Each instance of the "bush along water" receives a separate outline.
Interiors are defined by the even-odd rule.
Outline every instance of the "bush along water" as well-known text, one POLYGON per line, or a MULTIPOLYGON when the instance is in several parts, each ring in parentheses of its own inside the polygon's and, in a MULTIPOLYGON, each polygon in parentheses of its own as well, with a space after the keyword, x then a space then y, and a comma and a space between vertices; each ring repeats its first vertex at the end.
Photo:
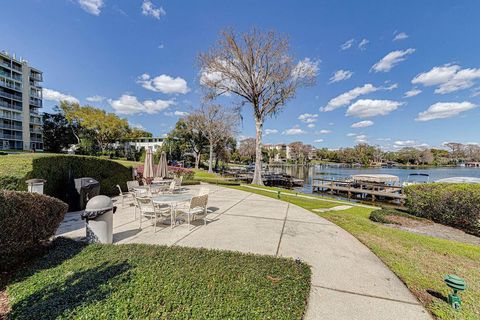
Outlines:
POLYGON ((406 204, 411 214, 443 224, 458 228, 475 235, 480 236, 480 185, 474 184, 453 184, 434 183, 430 184, 422 184, 409 186, 404 189, 407 196, 406 204))

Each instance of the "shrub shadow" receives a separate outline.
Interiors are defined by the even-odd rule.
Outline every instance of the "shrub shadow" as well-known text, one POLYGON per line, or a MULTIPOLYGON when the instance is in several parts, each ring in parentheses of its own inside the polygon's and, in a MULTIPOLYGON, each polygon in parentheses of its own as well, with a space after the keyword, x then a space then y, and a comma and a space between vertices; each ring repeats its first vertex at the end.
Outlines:
POLYGON ((106 262, 94 268, 89 269, 73 273, 65 280, 40 288, 27 297, 13 304, 9 316, 14 319, 55 319, 62 316, 67 318, 71 316, 75 309, 79 306, 83 306, 103 300, 113 292, 117 286, 111 282, 120 281, 125 281, 123 274, 128 271, 131 267, 126 261, 115 264, 110 264, 106 262), (102 286, 108 282, 110 282, 108 286, 102 286))
POLYGON ((17 268, 18 272, 14 272, 17 270, 10 270, 10 276, 9 284, 19 282, 42 270, 53 268, 72 258, 83 250, 87 244, 63 237, 58 237, 46 246, 36 249, 35 252, 31 252, 31 257, 34 259, 17 268))

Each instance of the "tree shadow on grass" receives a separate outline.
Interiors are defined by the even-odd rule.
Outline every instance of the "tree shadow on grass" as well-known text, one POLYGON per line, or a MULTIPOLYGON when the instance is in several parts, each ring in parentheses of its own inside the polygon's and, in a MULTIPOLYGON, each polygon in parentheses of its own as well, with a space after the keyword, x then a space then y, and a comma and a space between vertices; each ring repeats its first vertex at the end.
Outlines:
POLYGON ((66 238, 60 237, 53 240, 51 244, 50 244, 41 251, 45 251, 43 255, 37 258, 36 259, 36 254, 32 254, 34 260, 26 263, 18 269, 21 271, 15 273, 13 277, 10 280, 8 284, 12 284, 16 282, 20 282, 38 272, 42 270, 53 268, 72 258, 79 253, 86 247, 85 243, 66 238))
POLYGON ((64 281, 59 281, 48 286, 45 286, 35 291, 30 295, 12 305, 12 308, 9 316, 13 319, 55 319, 60 316, 69 318, 77 307, 84 306, 103 300, 109 296, 118 287, 115 282, 124 282, 127 275, 123 275, 132 267, 126 262, 111 264, 105 262, 99 266, 86 270, 73 273, 67 277, 64 281))

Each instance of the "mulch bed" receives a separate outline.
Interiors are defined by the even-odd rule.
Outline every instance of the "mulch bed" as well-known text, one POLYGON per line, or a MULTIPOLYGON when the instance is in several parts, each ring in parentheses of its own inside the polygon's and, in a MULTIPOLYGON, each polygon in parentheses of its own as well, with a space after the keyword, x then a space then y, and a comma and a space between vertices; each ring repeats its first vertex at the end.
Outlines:
POLYGON ((480 237, 465 233, 464 231, 455 228, 432 222, 432 221, 424 219, 413 219, 402 216, 390 215, 385 218, 392 223, 389 226, 416 233, 444 239, 456 241, 468 244, 476 245, 480 246, 480 237))

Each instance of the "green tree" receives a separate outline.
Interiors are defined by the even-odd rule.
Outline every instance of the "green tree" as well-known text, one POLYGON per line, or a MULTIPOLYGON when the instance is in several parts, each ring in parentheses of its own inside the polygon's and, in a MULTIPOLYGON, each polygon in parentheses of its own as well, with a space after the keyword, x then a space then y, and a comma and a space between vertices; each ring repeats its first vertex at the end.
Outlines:
POLYGON ((113 113, 108 113, 104 110, 89 106, 81 106, 77 103, 69 103, 62 100, 60 107, 64 113, 66 118, 71 126, 77 128, 77 132, 73 131, 76 136, 79 143, 81 142, 81 136, 86 137, 95 141, 103 152, 107 149, 108 144, 112 143, 126 137, 129 129, 128 121, 126 119, 122 119, 113 113))
POLYGON ((43 132, 44 150, 49 152, 58 153, 64 148, 68 148, 71 144, 75 144, 77 141, 71 129, 67 120, 59 108, 55 106, 54 111, 56 113, 43 113, 42 117, 43 121, 43 132))

